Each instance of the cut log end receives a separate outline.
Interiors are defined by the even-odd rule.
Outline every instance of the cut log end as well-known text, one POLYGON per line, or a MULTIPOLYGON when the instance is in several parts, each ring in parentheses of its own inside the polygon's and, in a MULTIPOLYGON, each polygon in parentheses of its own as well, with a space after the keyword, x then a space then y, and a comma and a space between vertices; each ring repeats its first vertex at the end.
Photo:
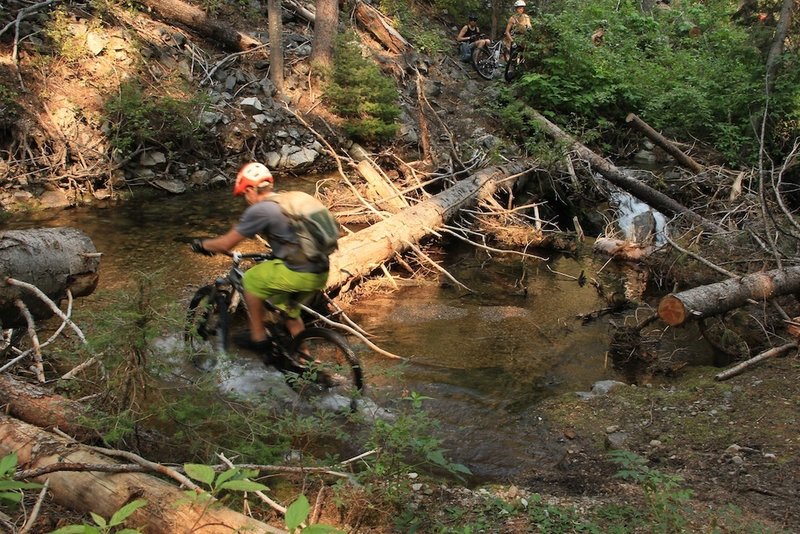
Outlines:
POLYGON ((687 311, 682 301, 673 295, 669 295, 660 300, 658 311, 659 318, 669 325, 672 326, 677 326, 685 322, 687 318, 687 311))

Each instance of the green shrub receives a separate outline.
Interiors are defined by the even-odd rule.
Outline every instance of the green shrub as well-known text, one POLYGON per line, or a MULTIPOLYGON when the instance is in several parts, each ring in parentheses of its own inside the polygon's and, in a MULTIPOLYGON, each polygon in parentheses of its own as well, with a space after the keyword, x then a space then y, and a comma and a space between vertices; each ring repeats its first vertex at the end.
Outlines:
POLYGON ((105 103, 105 118, 109 125, 109 136, 112 148, 123 158, 141 147, 159 147, 171 151, 194 148, 202 145, 205 134, 197 117, 205 101, 199 96, 180 98, 147 94, 136 81, 127 81, 120 86, 118 94, 105 103))
MULTIPOLYGON (((655 128, 682 139, 695 137, 714 145, 729 162, 753 161, 759 145, 753 127, 753 116, 763 108, 764 59, 747 28, 732 22, 732 2, 717 0, 704 2, 688 0, 668 11, 649 14, 640 12, 639 2, 610 0, 591 2, 567 0, 560 12, 534 17, 534 29, 526 39, 526 72, 517 84, 519 97, 543 111, 550 111, 561 124, 570 125, 583 120, 592 125, 602 120, 621 125, 628 112, 635 112, 655 128), (604 45, 594 46, 589 37, 600 24, 605 28, 604 45)), ((797 120, 800 115, 800 89, 798 69, 789 68, 796 63, 796 54, 787 53, 773 97, 771 120, 775 132, 771 144, 777 146, 797 135, 797 120)))
POLYGON ((395 121, 400 113, 397 90, 392 79, 383 75, 374 63, 362 57, 360 49, 353 34, 345 34, 338 37, 334 61, 334 66, 331 78, 325 89, 325 93, 337 114, 345 119, 344 128, 349 136, 358 141, 382 141, 390 139, 396 134, 397 128, 395 121))
POLYGON ((6 128, 12 125, 18 117, 21 109, 17 102, 18 96, 17 92, 0 83, 0 129, 6 128))

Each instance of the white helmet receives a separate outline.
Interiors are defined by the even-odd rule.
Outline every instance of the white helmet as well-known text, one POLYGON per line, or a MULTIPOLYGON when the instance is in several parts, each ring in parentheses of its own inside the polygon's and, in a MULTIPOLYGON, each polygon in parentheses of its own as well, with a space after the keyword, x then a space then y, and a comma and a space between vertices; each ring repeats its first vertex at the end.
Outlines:
POLYGON ((526 6, 526 2, 523 0, 516 0, 514 4, 514 8, 520 7, 524 7, 526 6))

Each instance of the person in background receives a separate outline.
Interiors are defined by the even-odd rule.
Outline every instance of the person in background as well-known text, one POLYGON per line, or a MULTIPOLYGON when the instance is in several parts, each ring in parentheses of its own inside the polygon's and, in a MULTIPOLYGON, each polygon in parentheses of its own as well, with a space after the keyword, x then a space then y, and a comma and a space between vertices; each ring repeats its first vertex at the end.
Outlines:
POLYGON ((482 38, 480 30, 477 24, 477 16, 473 14, 468 17, 468 23, 462 27, 456 39, 459 44, 460 50, 460 57, 462 61, 469 61, 475 48, 480 48, 487 46, 491 43, 490 39, 482 38))
POLYGON ((521 34, 532 29, 531 19, 529 15, 525 13, 526 3, 524 0, 516 0, 514 4, 514 12, 509 19, 505 29, 504 35, 505 55, 507 61, 510 56, 511 47, 514 42, 514 36, 521 34))

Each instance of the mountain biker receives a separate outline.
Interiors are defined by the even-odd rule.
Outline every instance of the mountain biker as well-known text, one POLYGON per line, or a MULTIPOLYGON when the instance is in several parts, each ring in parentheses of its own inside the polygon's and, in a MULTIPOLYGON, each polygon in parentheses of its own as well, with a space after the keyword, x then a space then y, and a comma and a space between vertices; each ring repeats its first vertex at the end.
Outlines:
POLYGON ((514 4, 514 13, 509 19, 504 34, 505 55, 507 60, 509 59, 511 47, 514 41, 514 35, 523 33, 532 29, 530 16, 525 13, 526 3, 524 0, 516 0, 514 4))
POLYGON ((486 38, 482 38, 480 30, 477 24, 477 15, 471 14, 468 19, 468 23, 462 27, 456 39, 460 47, 461 61, 469 61, 472 55, 474 48, 481 48, 490 44, 491 40, 486 38))
POLYGON ((249 318, 250 336, 235 336, 234 341, 242 347, 261 353, 268 349, 267 335, 264 326, 264 312, 263 301, 268 299, 287 314, 286 328, 294 338, 306 328, 300 315, 299 304, 307 301, 318 291, 324 288, 328 277, 329 263, 327 257, 316 261, 310 261, 301 253, 296 233, 292 228, 289 220, 277 203, 268 201, 273 194, 274 179, 268 168, 261 163, 251 162, 243 166, 238 172, 233 191, 234 196, 244 196, 248 206, 237 224, 226 233, 214 238, 194 241, 191 248, 195 252, 208 255, 230 252, 241 240, 254 237, 258 233, 265 237, 271 247, 274 258, 257 264, 245 272, 243 279, 244 292, 249 318))

